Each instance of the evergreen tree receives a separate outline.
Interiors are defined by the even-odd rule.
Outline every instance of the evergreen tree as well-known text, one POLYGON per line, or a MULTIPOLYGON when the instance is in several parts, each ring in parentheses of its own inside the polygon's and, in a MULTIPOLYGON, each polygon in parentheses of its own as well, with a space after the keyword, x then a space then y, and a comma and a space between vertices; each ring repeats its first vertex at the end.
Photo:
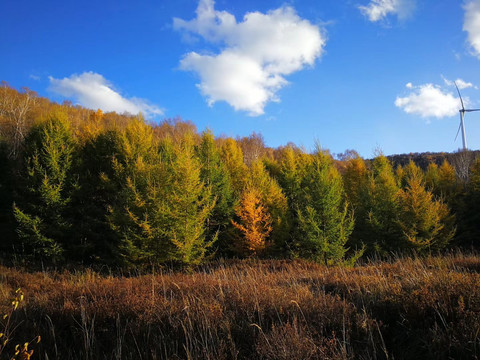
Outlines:
POLYGON ((68 246, 72 225, 67 215, 72 195, 77 185, 75 176, 72 172, 72 165, 74 160, 75 144, 65 115, 58 113, 53 115, 45 122, 32 129, 26 138, 25 147, 25 168, 20 191, 22 195, 14 207, 14 214, 18 224, 18 234, 25 251, 53 261, 60 259, 68 246))
POLYGON ((423 181, 424 175, 423 171, 417 166, 413 160, 410 160, 407 165, 404 166, 401 173, 401 177, 397 177, 401 188, 404 189, 408 186, 408 183, 411 178, 417 178, 423 181))
POLYGON ((352 206, 356 213, 362 209, 364 203, 365 197, 364 193, 367 187, 369 173, 364 160, 358 155, 348 160, 347 159, 346 167, 343 176, 344 186, 347 198, 349 202, 352 206))
POLYGON ((351 236, 348 243, 351 248, 356 249, 361 249, 365 243, 368 243, 369 235, 367 231, 370 211, 369 204, 370 200, 369 195, 371 174, 366 165, 364 160, 358 155, 349 159, 348 158, 343 176, 344 186, 347 200, 353 209, 355 220, 355 225, 351 236))
POLYGON ((215 238, 206 239, 206 225, 217 199, 211 195, 211 187, 206 186, 200 177, 201 165, 195 153, 193 138, 186 134, 181 143, 174 144, 168 137, 163 140, 159 147, 155 142, 151 128, 141 122, 137 122, 127 128, 124 136, 125 162, 115 160, 114 165, 118 177, 124 180, 122 195, 123 206, 112 208, 110 218, 113 229, 122 235, 122 251, 128 263, 143 263, 148 262, 159 263, 173 260, 188 264, 194 264, 202 261, 215 238))
POLYGON ((353 217, 344 199, 344 191, 341 177, 333 164, 332 158, 321 150, 317 150, 313 157, 312 161, 307 167, 305 176, 302 181, 302 199, 298 210, 299 232, 296 242, 297 250, 300 256, 324 263, 335 263, 343 259, 347 249, 345 245, 353 229, 354 224, 353 217))
POLYGON ((113 166, 114 162, 125 163, 125 155, 123 151, 121 134, 113 129, 102 133, 99 133, 85 142, 79 152, 79 158, 78 169, 80 189, 73 195, 72 202, 73 215, 76 220, 76 230, 73 236, 76 240, 75 253, 87 262, 91 261, 113 263, 118 260, 120 237, 111 228, 108 221, 109 213, 108 209, 119 205, 121 190, 121 183, 117 177, 113 166))
POLYGON ((298 236, 299 227, 298 218, 298 211, 302 203, 303 193, 302 184, 306 175, 307 167, 311 162, 312 156, 292 148, 293 147, 289 146, 282 150, 282 151, 279 169, 278 181, 287 199, 288 209, 287 220, 289 224, 289 228, 288 237, 286 237, 283 252, 285 255, 292 251, 295 240, 298 236))
POLYGON ((442 197, 451 206, 455 206, 454 203, 459 191, 459 186, 455 172, 454 167, 445 159, 442 164, 439 168, 438 175, 438 186, 437 195, 442 197))
POLYGON ((194 146, 192 137, 186 136, 182 142, 176 146, 175 160, 170 167, 172 174, 171 190, 166 194, 168 205, 166 217, 168 222, 165 229, 167 237, 175 247, 174 259, 185 264, 198 264, 204 259, 207 251, 217 239, 216 235, 210 238, 206 237, 207 223, 216 204, 216 197, 212 197, 212 187, 205 185, 201 178, 201 164, 194 152, 194 146))
POLYGON ((255 160, 251 165, 250 174, 247 187, 252 187, 256 189, 260 192, 262 204, 265 205, 272 221, 272 231, 270 235, 271 239, 275 246, 275 250, 279 251, 283 249, 285 240, 288 235, 289 227, 287 215, 288 209, 287 199, 277 181, 270 176, 261 160, 255 160))
POLYGON ((231 178, 234 191, 238 196, 242 193, 247 181, 248 169, 244 162, 243 157, 243 153, 240 147, 235 140, 231 138, 227 138, 224 144, 222 145, 221 154, 222 159, 229 173, 231 178))
POLYGON ((376 252, 380 254, 391 251, 396 251, 405 247, 402 230, 398 222, 400 211, 399 198, 399 187, 394 175, 392 167, 388 159, 384 155, 379 155, 374 160, 372 166, 372 172, 369 178, 367 186, 366 207, 366 213, 365 232, 361 240, 367 247, 367 252, 376 252))
POLYGON ((450 215, 448 207, 440 200, 435 200, 432 193, 425 188, 421 174, 415 171, 408 177, 406 189, 400 191, 399 196, 401 210, 400 223, 405 237, 409 245, 418 252, 425 252, 431 250, 439 250, 445 247, 453 237, 455 232, 453 217, 450 215))
POLYGON ((198 153, 201 164, 200 177, 207 187, 211 188, 212 199, 217 198, 211 215, 207 220, 207 231, 206 236, 211 239, 218 233, 219 240, 217 242, 217 247, 223 252, 228 249, 230 239, 228 235, 231 225, 230 220, 233 215, 236 202, 233 191, 231 179, 228 171, 220 156, 220 154, 211 131, 207 131, 202 134, 201 142, 198 149, 198 153))
POLYGON ((425 185, 428 190, 433 192, 436 196, 440 195, 439 188, 439 169, 437 164, 432 162, 430 162, 425 173, 425 185))
POLYGON ((138 119, 128 125, 120 140, 120 156, 113 156, 112 161, 113 174, 109 177, 105 175, 105 180, 109 182, 111 187, 120 189, 118 196, 118 200, 109 205, 109 213, 108 218, 110 226, 120 239, 119 252, 126 264, 157 263, 171 259, 173 249, 166 236, 165 231, 167 206, 166 193, 168 192, 169 174, 167 165, 163 162, 151 128, 140 119, 138 119))
POLYGON ((480 168, 480 157, 478 157, 471 166, 470 171, 470 179, 466 191, 462 197, 457 208, 458 226, 458 235, 456 241, 456 243, 469 249, 473 247, 477 249, 480 248, 480 168))

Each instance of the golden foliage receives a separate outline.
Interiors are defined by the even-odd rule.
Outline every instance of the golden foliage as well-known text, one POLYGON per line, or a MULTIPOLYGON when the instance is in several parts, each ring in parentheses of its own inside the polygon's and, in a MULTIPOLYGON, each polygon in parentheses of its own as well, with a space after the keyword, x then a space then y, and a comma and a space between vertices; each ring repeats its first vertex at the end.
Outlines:
POLYGON ((232 220, 233 225, 243 233, 243 241, 242 246, 249 254, 257 255, 263 252, 268 245, 267 240, 272 230, 272 219, 266 208, 261 201, 261 196, 258 190, 253 187, 249 187, 244 190, 240 203, 236 210, 236 214, 241 219, 240 224, 232 220))

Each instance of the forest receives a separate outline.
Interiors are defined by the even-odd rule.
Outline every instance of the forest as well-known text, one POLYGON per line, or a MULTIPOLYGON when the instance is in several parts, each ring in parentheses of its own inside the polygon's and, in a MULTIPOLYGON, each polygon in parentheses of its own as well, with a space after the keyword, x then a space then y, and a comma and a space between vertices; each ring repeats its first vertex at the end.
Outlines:
POLYGON ((274 149, 266 146, 261 134, 235 138, 215 135, 209 129, 200 133, 192 122, 171 118, 155 124, 139 116, 95 111, 67 102, 58 104, 27 89, 17 90, 2 82, 0 92, 0 315, 0 359, 289 359, 476 359, 480 358, 480 258, 478 254, 480 227, 480 157, 473 151, 385 156, 379 150, 373 159, 364 159, 352 149, 336 155, 318 145, 310 152, 291 143, 274 149))
POLYGON ((291 144, 277 148, 267 148, 260 134, 234 138, 214 135, 210 129, 199 133, 192 122, 174 119, 152 124, 139 116, 94 111, 66 102, 60 105, 27 89, 18 91, 3 83, 0 89, 0 207, 1 254, 4 261, 28 264, 63 265, 106 265, 118 268, 139 269, 161 264, 196 265, 212 259, 225 258, 305 259, 323 264, 353 264, 361 257, 401 254, 430 254, 460 247, 466 249, 479 247, 480 161, 474 152, 460 152, 440 156, 415 156, 408 161, 391 161, 379 152, 374 159, 363 159, 353 150, 333 156, 319 145, 311 152, 291 144))

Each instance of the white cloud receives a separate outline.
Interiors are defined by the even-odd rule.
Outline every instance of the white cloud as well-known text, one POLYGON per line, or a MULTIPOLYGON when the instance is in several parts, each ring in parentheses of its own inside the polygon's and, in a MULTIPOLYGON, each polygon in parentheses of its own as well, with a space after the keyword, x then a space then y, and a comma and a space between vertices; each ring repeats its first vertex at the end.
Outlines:
POLYGON ((470 88, 478 89, 478 87, 473 84, 473 83, 462 80, 464 79, 458 78, 454 81, 450 80, 446 78, 442 75, 442 77, 444 81, 447 86, 455 86, 455 82, 456 84, 460 90, 470 88))
POLYGON ((136 97, 128 98, 124 97, 114 90, 112 85, 101 75, 93 72, 85 72, 79 75, 75 74, 61 79, 57 79, 49 77, 50 83, 49 90, 66 98, 71 98, 83 106, 92 109, 100 109, 106 112, 113 111, 120 113, 129 113, 135 115, 142 112, 146 117, 152 117, 158 115, 163 115, 163 111, 157 106, 149 103, 145 100, 136 97))
POLYGON ((480 59, 480 0, 474 0, 470 1, 464 5, 465 15, 464 19, 463 30, 468 33, 467 39, 475 55, 480 59))
POLYGON ((459 78, 455 81, 459 89, 474 88, 478 88, 471 83, 472 82, 467 82, 459 78))
POLYGON ((371 0, 369 4, 365 6, 358 6, 363 15, 364 15, 372 22, 376 22, 384 19, 389 15, 395 15, 401 19, 407 18, 413 11, 415 7, 415 0, 371 0))
POLYGON ((234 16, 228 12, 214 10, 214 0, 200 0, 196 13, 196 18, 190 21, 174 18, 174 28, 199 35, 207 41, 221 46, 222 50, 217 54, 202 54, 191 52, 185 55, 180 63, 181 69, 196 72, 200 78, 200 84, 197 85, 210 106, 219 101, 226 101, 236 110, 248 111, 251 116, 263 114, 264 108, 269 101, 278 101, 277 91, 288 83, 284 76, 300 70, 308 65, 313 66, 317 58, 321 56, 326 40, 319 27, 298 16, 293 8, 286 6, 265 13, 255 12, 247 13, 241 22, 237 22, 234 16))
POLYGON ((454 116, 458 113, 460 106, 458 98, 451 93, 443 91, 440 87, 432 84, 426 84, 419 86, 408 86, 406 87, 413 90, 407 97, 397 97, 395 101, 395 105, 405 111, 406 113, 418 115, 424 118, 434 117, 439 118, 454 116))

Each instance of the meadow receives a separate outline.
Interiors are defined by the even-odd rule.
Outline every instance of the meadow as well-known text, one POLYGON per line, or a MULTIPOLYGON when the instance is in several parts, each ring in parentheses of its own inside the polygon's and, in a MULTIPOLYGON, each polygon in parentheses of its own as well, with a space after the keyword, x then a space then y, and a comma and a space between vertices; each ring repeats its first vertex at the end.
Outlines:
POLYGON ((234 260, 218 261, 187 270, 154 269, 148 274, 109 274, 88 270, 64 272, 46 271, 28 272, 16 267, 0 267, 0 301, 2 314, 8 312, 15 289, 22 288, 25 300, 12 316, 13 332, 3 354, 12 354, 14 345, 41 336, 41 342, 33 346, 32 359, 335 359, 477 359, 480 355, 480 256, 463 254, 417 258, 399 258, 388 261, 369 262, 353 267, 327 266, 301 260, 234 260))

